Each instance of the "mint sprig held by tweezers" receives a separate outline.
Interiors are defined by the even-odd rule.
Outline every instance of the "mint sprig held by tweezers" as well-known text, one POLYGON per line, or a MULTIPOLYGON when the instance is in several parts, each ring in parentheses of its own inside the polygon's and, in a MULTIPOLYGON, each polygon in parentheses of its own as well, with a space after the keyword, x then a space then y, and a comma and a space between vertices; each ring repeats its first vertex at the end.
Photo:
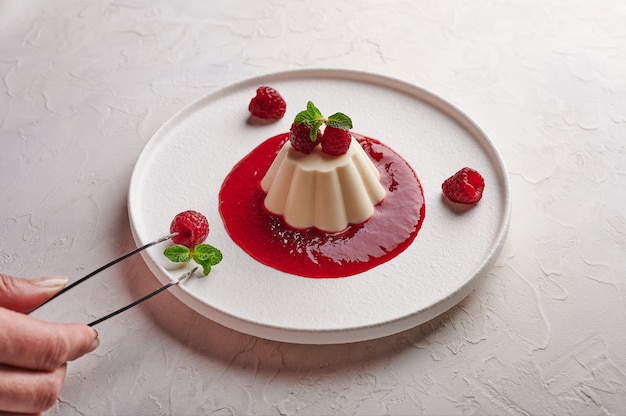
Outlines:
POLYGON ((178 244, 167 248, 164 250, 164 254, 171 262, 187 262, 192 260, 202 267, 204 276, 208 275, 210 273, 212 266, 216 265, 222 260, 223 256, 220 250, 215 247, 208 244, 197 244, 192 250, 183 245, 178 244))

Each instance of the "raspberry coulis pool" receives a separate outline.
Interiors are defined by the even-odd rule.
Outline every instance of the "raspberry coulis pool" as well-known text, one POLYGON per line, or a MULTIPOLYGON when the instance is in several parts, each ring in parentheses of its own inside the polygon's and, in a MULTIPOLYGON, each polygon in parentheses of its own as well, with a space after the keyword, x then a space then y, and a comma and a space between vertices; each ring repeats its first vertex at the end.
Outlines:
POLYGON ((373 216, 364 223, 350 225, 344 231, 332 234, 313 228, 300 230, 289 227, 280 216, 269 213, 264 206, 265 193, 262 189, 260 183, 281 147, 288 139, 288 133, 283 133, 268 139, 257 147, 237 164, 225 179, 219 195, 219 209, 226 229, 233 241, 252 257, 261 263, 287 273, 312 278, 327 278, 344 277, 359 274, 394 258, 406 249, 416 237, 424 219, 425 209, 423 192, 420 182, 409 164, 394 151, 377 140, 353 133, 381 173, 381 184, 386 188, 386 196, 375 208, 373 216))

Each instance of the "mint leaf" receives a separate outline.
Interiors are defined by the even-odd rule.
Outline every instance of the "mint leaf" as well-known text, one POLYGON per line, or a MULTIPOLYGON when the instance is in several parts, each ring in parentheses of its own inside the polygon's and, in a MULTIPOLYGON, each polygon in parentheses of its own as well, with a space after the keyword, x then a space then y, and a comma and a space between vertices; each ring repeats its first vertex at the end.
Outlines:
POLYGON ((324 122, 320 120, 316 121, 314 121, 312 125, 311 124, 310 137, 311 141, 314 142, 317 140, 317 136, 319 128, 321 127, 324 122))
POLYGON ((220 250, 208 244, 198 244, 194 249, 193 258, 197 261, 198 259, 202 261, 208 261, 211 265, 215 265, 222 261, 223 256, 220 250))
POLYGON ((338 112, 328 117, 327 121, 327 125, 331 127, 347 130, 352 129, 352 122, 351 118, 343 113, 338 112))
POLYGON ((295 118, 294 121, 295 124, 301 124, 303 123, 308 124, 309 119, 310 121, 309 113, 305 110, 298 113, 295 118))
POLYGON ((307 105, 307 109, 298 113, 294 119, 294 123, 299 124, 305 124, 311 127, 318 125, 318 129, 325 121, 325 120, 319 109, 314 105, 312 101, 308 101, 307 105))
POLYGON ((170 261, 175 262, 186 262, 191 259, 191 255, 190 250, 186 246, 180 245, 176 245, 169 247, 164 250, 164 254, 170 261))
POLYGON ((222 254, 220 250, 208 244, 199 244, 195 246, 191 256, 196 263, 203 267, 203 273, 205 276, 209 274, 211 270, 211 266, 218 264, 222 259, 222 254))
POLYGON ((307 104, 307 112, 312 120, 323 120, 323 116, 320 110, 316 107, 312 101, 308 101, 307 104))
POLYGON ((203 269, 203 275, 206 276, 210 273, 211 269, 211 265, 210 262, 206 261, 202 261, 196 260, 196 263, 200 265, 203 269))

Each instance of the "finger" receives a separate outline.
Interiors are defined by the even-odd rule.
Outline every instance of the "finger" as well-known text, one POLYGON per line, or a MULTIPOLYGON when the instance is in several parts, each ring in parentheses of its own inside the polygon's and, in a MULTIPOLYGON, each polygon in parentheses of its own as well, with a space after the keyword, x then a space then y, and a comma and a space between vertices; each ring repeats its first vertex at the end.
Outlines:
POLYGON ((0 365, 0 411, 15 413, 34 414, 38 414, 48 409, 54 405, 56 401, 66 374, 66 366, 64 365, 53 371, 39 371, 27 370, 9 366, 0 365))
POLYGON ((75 359, 95 349, 98 344, 97 332, 86 325, 80 324, 61 324, 45 322, 10 310, 0 308, 0 358, 1 364, 37 370, 53 370, 67 362, 75 359))
POLYGON ((42 277, 35 279, 28 279, 9 276, 4 274, 0 274, 0 307, 2 307, 24 313, 31 311, 59 291, 64 288, 68 278, 57 276, 42 277))

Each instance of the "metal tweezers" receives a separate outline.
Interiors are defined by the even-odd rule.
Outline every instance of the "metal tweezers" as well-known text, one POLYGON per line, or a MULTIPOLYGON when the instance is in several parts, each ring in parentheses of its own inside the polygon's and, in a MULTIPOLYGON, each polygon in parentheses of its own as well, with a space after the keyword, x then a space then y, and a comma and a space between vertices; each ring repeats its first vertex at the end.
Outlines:
MULTIPOLYGON (((108 263, 67 286, 33 310, 34 311, 71 289, 106 269, 150 247, 170 239, 179 233, 173 233, 160 238, 135 249, 108 263)), ((192 275, 196 271, 198 267, 196 267, 191 270, 183 274, 179 278, 164 285, 158 289, 148 294, 124 307, 117 310, 86 325, 92 327, 131 308, 156 295, 166 290, 171 287, 179 284, 192 275)))

